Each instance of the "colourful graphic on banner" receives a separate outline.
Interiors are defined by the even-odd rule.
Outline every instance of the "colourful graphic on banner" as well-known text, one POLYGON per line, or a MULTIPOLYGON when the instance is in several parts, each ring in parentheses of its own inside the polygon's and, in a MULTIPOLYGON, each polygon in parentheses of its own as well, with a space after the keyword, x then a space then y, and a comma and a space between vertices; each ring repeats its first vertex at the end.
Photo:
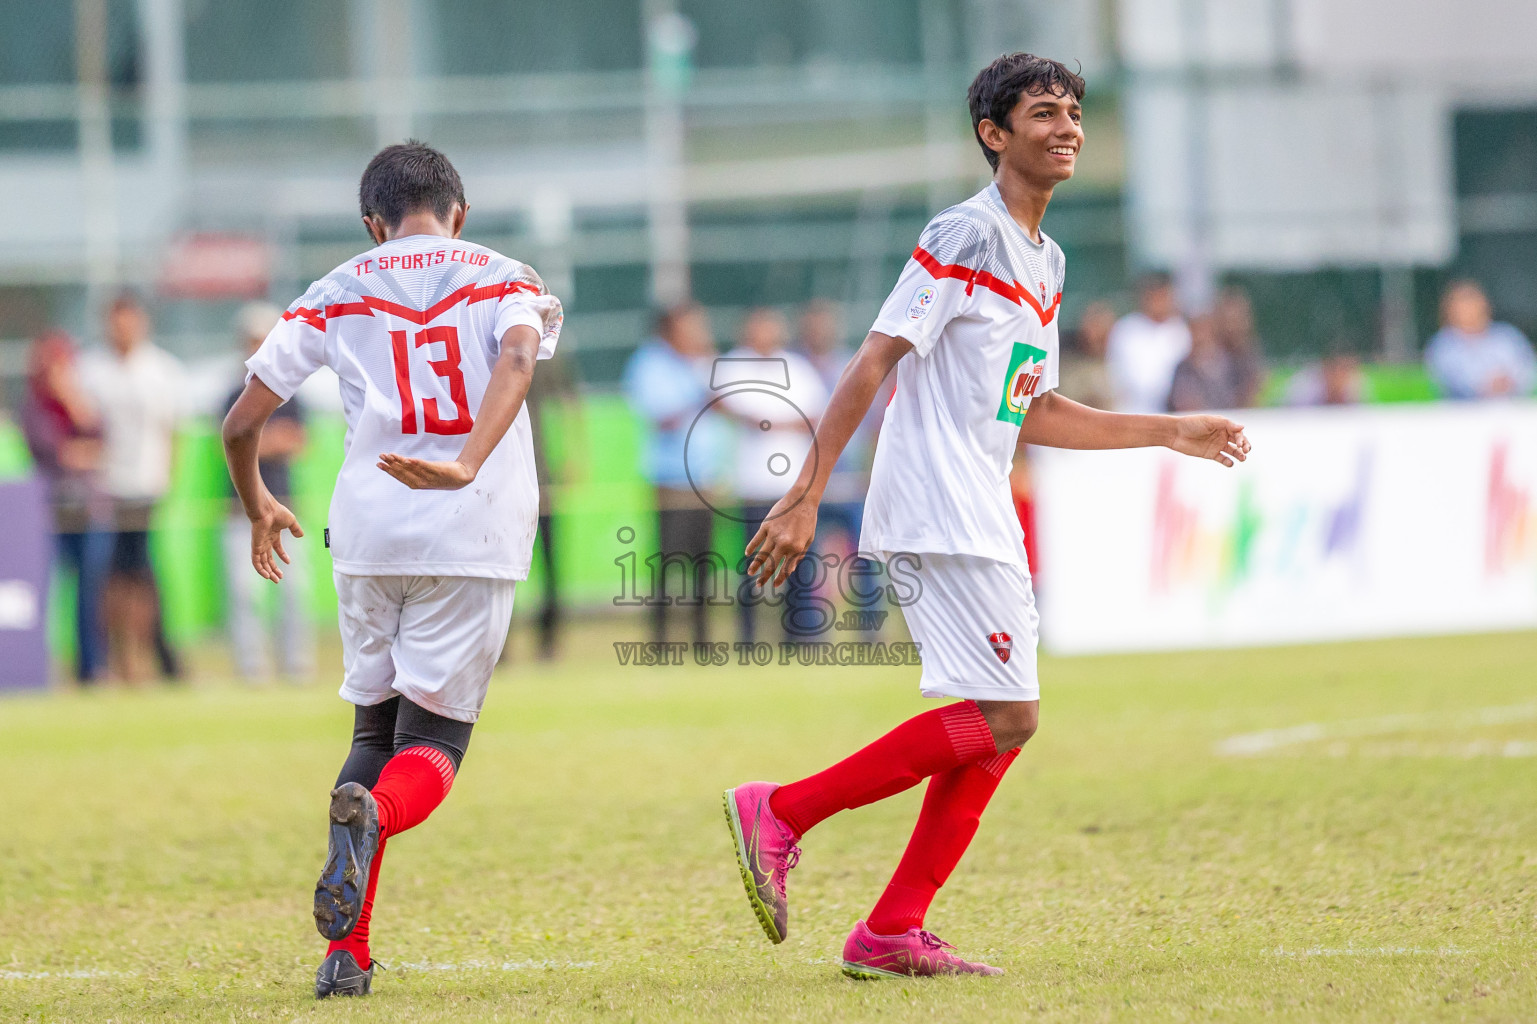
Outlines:
POLYGON ((1267 519, 1250 480, 1240 481, 1232 514, 1213 524, 1214 516, 1203 517, 1197 503, 1185 500, 1178 492, 1179 465, 1170 459, 1159 470, 1154 504, 1150 577, 1152 592, 1162 594, 1189 587, 1208 589, 1215 598, 1240 587, 1257 573, 1267 569, 1279 575, 1299 575, 1332 563, 1352 564, 1363 549, 1362 525, 1372 478, 1373 456, 1365 447, 1358 454, 1349 490, 1336 501, 1295 499, 1267 519))
POLYGON ((1537 513, 1534 509, 1530 490, 1510 478, 1509 442, 1503 439, 1494 443, 1490 454, 1486 512, 1485 569, 1488 576, 1498 576, 1519 569, 1526 563, 1537 540, 1537 513))

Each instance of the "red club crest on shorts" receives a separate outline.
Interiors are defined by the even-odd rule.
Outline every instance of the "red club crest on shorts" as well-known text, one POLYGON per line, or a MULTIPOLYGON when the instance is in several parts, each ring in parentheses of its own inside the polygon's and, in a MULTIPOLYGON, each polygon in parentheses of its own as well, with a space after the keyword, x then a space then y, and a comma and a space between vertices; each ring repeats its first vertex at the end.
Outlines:
POLYGON ((1005 632, 995 632, 989 634, 987 638, 990 645, 1001 662, 1008 663, 1013 645, 1011 636, 1005 632))

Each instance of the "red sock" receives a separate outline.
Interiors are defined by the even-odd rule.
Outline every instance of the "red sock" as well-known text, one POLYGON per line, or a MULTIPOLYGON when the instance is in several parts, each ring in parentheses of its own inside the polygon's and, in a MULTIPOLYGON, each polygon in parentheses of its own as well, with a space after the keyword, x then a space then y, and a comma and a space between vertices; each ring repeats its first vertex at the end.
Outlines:
POLYGON ((338 950, 344 950, 352 953, 361 969, 367 971, 371 963, 369 948, 369 931, 372 909, 386 843, 381 840, 373 861, 362 910, 356 925, 346 938, 330 943, 327 950, 327 956, 338 950))
POLYGON ((393 836, 416 826, 426 819, 444 799, 451 788, 455 775, 452 762, 446 754, 434 747, 414 746, 400 751, 385 764, 378 781, 371 791, 377 803, 381 838, 393 836))
POLYGON ((997 747, 986 721, 975 701, 966 701, 934 709, 914 717, 871 744, 820 773, 779 788, 770 798, 770 809, 799 836, 832 814, 883 799, 913 786, 926 777, 993 755, 997 747))
POLYGON ((426 819, 447 795, 455 775, 452 763, 445 753, 433 747, 417 746, 400 751, 385 764, 371 792, 378 806, 380 839, 372 865, 363 905, 358 922, 345 939, 329 943, 327 955, 338 950, 350 951, 365 972, 370 966, 369 929, 375 895, 387 838, 416 826, 426 819))
POLYGON ((980 817, 1007 769, 1021 750, 1017 747, 986 760, 959 766, 931 777, 917 824, 892 879, 867 919, 868 928, 877 935, 899 935, 914 927, 921 927, 933 898, 958 863, 977 830, 980 817))

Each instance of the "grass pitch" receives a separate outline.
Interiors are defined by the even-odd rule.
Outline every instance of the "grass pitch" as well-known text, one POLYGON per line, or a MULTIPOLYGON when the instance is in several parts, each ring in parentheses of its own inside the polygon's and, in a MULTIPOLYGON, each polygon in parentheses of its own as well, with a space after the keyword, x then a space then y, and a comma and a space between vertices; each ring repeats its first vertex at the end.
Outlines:
POLYGON ((835 967, 845 933, 879 893, 902 848, 922 790, 831 819, 807 837, 802 865, 791 877, 790 939, 770 947, 747 906, 720 813, 720 790, 751 778, 788 779, 820 768, 920 709, 915 669, 618 668, 605 627, 589 627, 584 653, 556 666, 519 666, 499 675, 455 792, 427 825, 389 843, 373 930, 375 955, 386 965, 369 1000, 312 1002, 312 973, 323 949, 309 919, 310 894, 324 849, 326 794, 345 751, 351 717, 330 684, 249 691, 216 681, 178 692, 74 694, 0 701, 0 1019, 36 1021, 239 1020, 1023 1020, 1530 1020, 1537 1016, 1533 891, 1537 865, 1537 634, 1043 662, 1042 730, 1005 780, 970 851, 929 916, 938 934, 1008 970, 1003 978, 856 984, 835 967))

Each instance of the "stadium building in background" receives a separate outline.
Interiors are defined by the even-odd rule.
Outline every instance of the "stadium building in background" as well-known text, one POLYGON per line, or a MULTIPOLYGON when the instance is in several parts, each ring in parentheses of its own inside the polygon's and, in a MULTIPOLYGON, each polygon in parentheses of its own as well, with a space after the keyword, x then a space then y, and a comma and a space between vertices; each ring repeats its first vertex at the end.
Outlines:
POLYGON ((131 283, 157 298, 161 343, 192 361, 227 351, 229 313, 250 294, 288 295, 357 246, 356 170, 379 145, 414 135, 448 151, 465 173, 476 239, 531 261, 567 300, 572 348, 589 384, 611 384, 657 303, 690 292, 712 309, 724 336, 743 307, 827 297, 847 304, 850 333, 860 330, 929 214, 974 192, 987 172, 971 138, 962 97, 975 68, 1001 51, 1022 48, 1080 61, 1090 82, 1081 172, 1053 205, 1051 226, 1074 266, 1064 318, 1092 297, 1124 298, 1130 276, 1146 266, 1173 269, 1196 303, 1220 275, 1238 275, 1256 297, 1260 332, 1273 359, 1312 353, 1343 332, 1395 359, 1409 356, 1432 328, 1438 284, 1454 270, 1486 280, 1502 316, 1537 331, 1537 68, 1522 50, 1537 30, 1537 9, 1478 0, 1455 22, 1432 16, 1429 0, 1133 0, 1065 5, 1029 0, 821 0, 817 3, 647 0, 507 5, 486 0, 363 0, 222 5, 200 0, 76 0, 0 10, 0 186, 12 199, 0 233, 0 368, 14 394, 25 338, 52 322, 94 339, 93 305, 110 289, 131 283))

